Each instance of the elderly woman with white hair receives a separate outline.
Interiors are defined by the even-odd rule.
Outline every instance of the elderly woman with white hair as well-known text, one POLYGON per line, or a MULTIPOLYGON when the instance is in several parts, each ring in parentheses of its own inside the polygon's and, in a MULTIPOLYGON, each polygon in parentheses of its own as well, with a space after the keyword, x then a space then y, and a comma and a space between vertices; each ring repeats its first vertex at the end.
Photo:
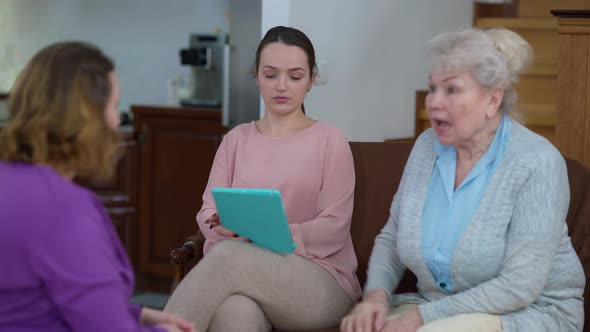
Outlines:
POLYGON ((432 127, 418 138, 406 166, 401 183, 392 203, 389 220, 376 239, 370 261, 363 299, 341 323, 341 331, 401 331, 405 332, 472 331, 582 331, 584 315, 583 306, 584 272, 569 238, 565 220, 569 204, 569 190, 566 166, 563 157, 547 140, 527 129, 516 120, 516 95, 513 85, 519 74, 532 58, 532 51, 528 43, 515 33, 504 29, 479 30, 470 28, 437 36, 429 44, 433 64, 429 79, 429 91, 425 104, 432 127), (407 268, 417 276, 418 293, 393 294, 407 268))

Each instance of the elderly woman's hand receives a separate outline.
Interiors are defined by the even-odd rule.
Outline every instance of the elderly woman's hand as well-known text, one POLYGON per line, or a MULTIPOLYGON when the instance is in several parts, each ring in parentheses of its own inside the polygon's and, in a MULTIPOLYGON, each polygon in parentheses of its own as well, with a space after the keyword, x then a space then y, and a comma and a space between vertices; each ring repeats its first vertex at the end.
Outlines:
POLYGON ((422 318, 418 309, 415 309, 411 311, 400 317, 386 322, 384 327, 379 332, 416 332, 418 328, 422 326, 423 322, 422 318))
POLYGON ((384 327, 385 319, 390 310, 390 304, 386 292, 383 290, 372 290, 374 291, 369 291, 363 301, 357 304, 353 309, 342 321, 340 327, 341 332, 368 332, 379 331, 384 327))

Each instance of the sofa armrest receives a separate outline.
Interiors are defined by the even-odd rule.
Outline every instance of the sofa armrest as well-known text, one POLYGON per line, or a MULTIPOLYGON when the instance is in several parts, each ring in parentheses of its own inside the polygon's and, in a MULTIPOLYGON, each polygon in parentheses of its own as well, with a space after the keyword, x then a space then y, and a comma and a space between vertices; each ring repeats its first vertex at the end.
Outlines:
POLYGON ((181 248, 177 248, 171 251, 170 256, 170 263, 175 266, 175 273, 171 289, 171 294, 186 275, 203 257, 203 250, 205 238, 199 230, 198 230, 196 235, 188 237, 181 248))

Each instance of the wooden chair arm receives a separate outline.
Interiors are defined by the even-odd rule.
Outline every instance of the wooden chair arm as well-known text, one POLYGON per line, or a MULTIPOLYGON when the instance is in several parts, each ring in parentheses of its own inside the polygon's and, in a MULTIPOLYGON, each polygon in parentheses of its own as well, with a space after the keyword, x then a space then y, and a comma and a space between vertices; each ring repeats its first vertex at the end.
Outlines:
POLYGON ((185 241, 182 247, 172 250, 170 254, 170 260, 171 264, 176 265, 185 265, 190 261, 195 258, 195 241, 190 237, 185 240, 185 241))
POLYGON ((198 230, 196 235, 188 237, 181 248, 177 248, 171 251, 170 256, 170 261, 175 267, 175 273, 173 282, 171 288, 171 294, 186 275, 203 257, 203 250, 205 238, 199 230, 198 230))

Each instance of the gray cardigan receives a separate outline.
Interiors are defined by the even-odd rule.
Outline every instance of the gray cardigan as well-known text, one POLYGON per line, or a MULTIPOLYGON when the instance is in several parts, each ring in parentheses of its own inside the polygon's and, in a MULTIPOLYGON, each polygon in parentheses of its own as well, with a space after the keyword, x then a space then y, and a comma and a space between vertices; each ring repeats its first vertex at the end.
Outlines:
POLYGON ((406 302, 418 304, 424 323, 466 313, 485 313, 501 315, 504 332, 519 331, 582 331, 584 318, 583 293, 585 283, 584 272, 567 233, 566 217, 569 204, 569 187, 565 162, 562 156, 548 141, 519 124, 514 123, 504 154, 471 221, 457 247, 452 260, 452 280, 455 290, 453 294, 446 293, 438 287, 422 256, 420 237, 423 206, 436 155, 434 144, 436 137, 430 128, 418 138, 407 163, 400 185, 392 203, 389 220, 377 237, 369 263, 366 291, 373 289, 385 289, 389 295, 396 289, 407 267, 418 277, 418 293, 393 295, 389 298, 393 307, 406 302))

